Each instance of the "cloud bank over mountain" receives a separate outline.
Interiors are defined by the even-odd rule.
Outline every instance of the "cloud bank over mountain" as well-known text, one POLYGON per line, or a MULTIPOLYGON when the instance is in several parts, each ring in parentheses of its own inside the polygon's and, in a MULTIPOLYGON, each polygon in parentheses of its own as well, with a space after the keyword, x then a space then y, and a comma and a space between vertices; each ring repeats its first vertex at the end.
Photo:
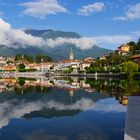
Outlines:
POLYGON ((21 30, 15 29, 12 28, 11 25, 0 18, 0 45, 4 45, 8 47, 15 47, 15 48, 20 46, 21 47, 26 47, 26 45, 33 46, 41 46, 45 45, 45 44, 44 40, 38 37, 35 37, 25 33, 21 30))
POLYGON ((36 37, 29 34, 27 34, 23 31, 18 29, 13 29, 10 24, 6 22, 0 18, 0 35, 1 33, 0 41, 0 45, 4 45, 8 47, 15 47, 13 48, 22 47, 32 46, 43 47, 53 47, 60 46, 66 44, 72 44, 79 48, 84 49, 88 49, 95 45, 95 41, 91 38, 84 37, 78 38, 64 38, 60 37, 56 39, 48 39, 44 40, 44 39, 40 37, 36 37))
MULTIPOLYGON (((125 35, 117 34, 119 35, 104 35, 89 37, 63 37, 59 36, 55 38, 45 38, 38 36, 34 36, 30 34, 25 33, 23 30, 19 29, 14 29, 10 24, 6 22, 1 18, 0 19, 0 45, 10 48, 10 47, 15 49, 18 48, 26 48, 32 46, 33 46, 37 47, 41 49, 45 49, 49 47, 52 48, 58 47, 69 44, 74 45, 78 48, 82 50, 87 50, 93 48, 95 45, 104 46, 104 44, 114 45, 115 46, 116 44, 116 48, 120 45, 124 43, 126 43, 133 40, 137 40, 135 39, 140 35, 133 32, 129 34, 125 35)), ((137 32, 138 34, 138 31, 137 32)))

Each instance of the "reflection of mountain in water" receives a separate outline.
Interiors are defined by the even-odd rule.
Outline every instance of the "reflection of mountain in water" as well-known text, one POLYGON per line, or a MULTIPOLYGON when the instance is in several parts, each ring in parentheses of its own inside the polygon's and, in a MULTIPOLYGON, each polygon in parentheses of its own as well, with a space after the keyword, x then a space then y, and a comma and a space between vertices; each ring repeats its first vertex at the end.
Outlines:
POLYGON ((128 102, 127 95, 134 95, 139 89, 139 84, 134 81, 127 81, 105 80, 101 80, 78 78, 64 78, 60 78, 40 79, 17 79, 19 80, 13 79, 1 79, 0 84, 0 92, 1 90, 0 99, 0 104, 1 108, 0 113, 0 128, 7 125, 12 118, 22 118, 20 117, 26 118, 43 117, 48 118, 66 116, 71 116, 76 115, 81 112, 95 107, 97 102, 102 99, 105 99, 113 96, 123 104, 126 105, 128 102))
POLYGON ((35 111, 30 113, 31 114, 26 114, 22 117, 25 118, 31 118, 38 117, 51 118, 56 117, 69 116, 73 116, 81 112, 80 110, 58 110, 54 108, 50 109, 45 108, 39 111, 35 111))
POLYGON ((66 87, 64 91, 62 88, 60 90, 59 87, 54 88, 53 86, 51 87, 46 86, 46 85, 41 87, 38 83, 34 86, 34 82, 29 83, 27 79, 27 82, 23 85, 21 86, 16 82, 14 80, 13 85, 9 82, 3 84, 6 85, 6 90, 1 95, 0 93, 0 107, 1 105, 0 116, 1 119, 0 124, 0 128, 7 125, 12 118, 22 118, 20 117, 28 118, 40 116, 48 118, 64 116, 70 116, 78 114, 79 112, 87 110, 95 106, 95 102, 99 101, 101 99, 108 98, 102 94, 94 93, 89 93, 79 88, 75 90, 74 90, 70 88, 68 90, 66 87), (14 90, 8 90, 10 88, 9 87, 14 90), (7 89, 8 91, 7 93, 6 91, 7 89))

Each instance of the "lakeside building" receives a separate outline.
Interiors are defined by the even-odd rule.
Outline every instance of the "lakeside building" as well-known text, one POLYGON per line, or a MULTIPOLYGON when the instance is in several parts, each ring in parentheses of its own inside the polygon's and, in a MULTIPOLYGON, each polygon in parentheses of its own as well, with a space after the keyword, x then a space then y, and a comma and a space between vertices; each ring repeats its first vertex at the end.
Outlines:
POLYGON ((84 61, 80 63, 80 71, 85 71, 85 68, 90 67, 91 63, 92 62, 84 61))
POLYGON ((131 46, 126 44, 122 44, 120 47, 119 46, 115 52, 118 54, 125 55, 126 55, 130 52, 131 48, 131 46))
POLYGON ((13 57, 0 57, 0 70, 5 71, 16 71, 18 69, 18 65, 23 64, 25 65, 25 69, 28 70, 41 71, 45 73, 50 72, 54 73, 56 72, 61 73, 65 71, 69 71, 69 69, 72 69, 72 73, 75 74, 79 73, 79 71, 83 71, 84 72, 86 67, 90 67, 90 66, 95 60, 93 58, 89 57, 82 60, 76 59, 74 57, 74 53, 72 47, 70 50, 69 59, 64 60, 57 62, 46 62, 36 63, 32 63, 27 61, 23 61, 24 55, 22 56, 22 60, 15 61, 15 58, 13 57))
POLYGON ((0 70, 5 71, 12 71, 16 70, 16 67, 14 63, 14 57, 5 57, 1 56, 0 59, 0 70))
POLYGON ((1 70, 6 71, 16 71, 17 67, 16 69, 16 66, 12 65, 6 65, 2 67, 0 67, 1 70))
POLYGON ((51 70, 51 67, 52 69, 55 64, 54 62, 44 62, 42 63, 33 63, 25 64, 27 70, 28 69, 34 69, 38 71, 43 71, 47 72, 51 70))
POLYGON ((85 60, 74 59, 74 53, 72 47, 70 51, 69 59, 61 61, 60 61, 57 63, 55 65, 53 70, 58 72, 62 72, 68 70, 70 68, 74 69, 73 70, 73 72, 71 73, 75 74, 79 72, 80 71, 85 71, 85 68, 90 66, 92 62, 93 63, 95 60, 93 58, 89 57, 84 59, 85 60))
POLYGON ((140 66, 140 55, 134 55, 128 58, 130 58, 131 59, 140 66))
POLYGON ((100 60, 106 60, 106 56, 108 55, 104 55, 98 58, 100 60))
POLYGON ((0 66, 6 65, 7 63, 6 58, 2 56, 0 58, 0 66))

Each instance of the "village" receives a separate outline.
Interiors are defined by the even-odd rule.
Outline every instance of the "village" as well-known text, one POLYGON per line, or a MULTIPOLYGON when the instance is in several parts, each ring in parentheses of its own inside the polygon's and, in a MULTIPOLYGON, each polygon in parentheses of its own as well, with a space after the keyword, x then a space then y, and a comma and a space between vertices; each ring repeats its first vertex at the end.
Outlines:
MULTIPOLYGON (((100 65, 105 68, 107 67, 107 63, 103 65, 102 63, 106 61, 107 58, 110 54, 114 56, 115 55, 119 56, 126 57, 131 60, 132 60, 138 64, 139 65, 140 56, 138 55, 133 55, 130 53, 132 49, 131 48, 133 47, 127 44, 124 44, 119 47, 112 53, 108 54, 106 54, 100 57, 95 59, 96 58, 89 57, 82 60, 74 58, 74 53, 72 47, 69 54, 69 59, 56 62, 52 61, 43 61, 43 58, 42 58, 40 63, 33 62, 27 61, 24 58, 25 54, 21 54, 21 59, 20 59, 17 61, 15 61, 15 57, 5 57, 1 56, 0 59, 0 72, 39 72, 44 73, 67 74, 69 73, 74 74, 86 73, 87 69, 92 65, 96 64, 97 60, 98 61, 102 62, 100 65)), ((110 64, 109 67, 111 67, 110 64)))

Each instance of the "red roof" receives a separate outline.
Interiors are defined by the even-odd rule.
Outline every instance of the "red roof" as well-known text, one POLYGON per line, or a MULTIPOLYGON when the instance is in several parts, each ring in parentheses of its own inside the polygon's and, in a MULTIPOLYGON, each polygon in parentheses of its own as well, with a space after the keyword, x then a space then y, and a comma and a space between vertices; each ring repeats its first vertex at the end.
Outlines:
POLYGON ((129 57, 132 59, 140 59, 140 55, 135 55, 133 56, 129 57))

